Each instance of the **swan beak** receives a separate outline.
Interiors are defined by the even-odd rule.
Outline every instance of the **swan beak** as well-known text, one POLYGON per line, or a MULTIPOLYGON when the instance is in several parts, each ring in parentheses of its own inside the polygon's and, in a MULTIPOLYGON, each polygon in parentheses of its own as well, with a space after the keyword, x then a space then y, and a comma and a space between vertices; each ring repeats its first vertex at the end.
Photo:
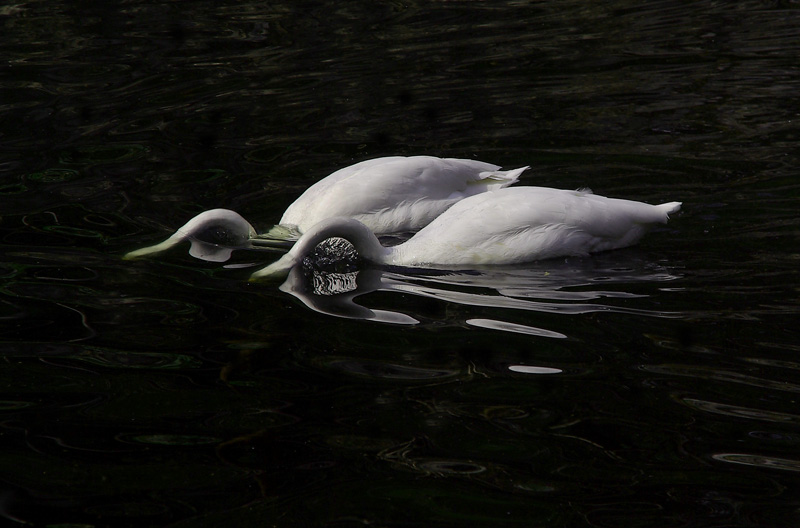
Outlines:
POLYGON ((155 253, 165 251, 183 240, 183 236, 177 238, 175 235, 158 244, 129 252, 122 256, 123 260, 131 260, 146 256, 155 253))
POLYGON ((253 273, 249 279, 249 282, 253 282, 265 280, 271 280, 282 279, 286 277, 297 262, 294 256, 290 254, 286 254, 275 262, 253 273))
POLYGON ((233 249, 228 247, 193 239, 178 230, 173 236, 158 244, 135 250, 123 255, 123 260, 131 260, 157 253, 165 251, 186 240, 191 243, 189 253, 192 257, 210 262, 225 262, 230 259, 233 249))

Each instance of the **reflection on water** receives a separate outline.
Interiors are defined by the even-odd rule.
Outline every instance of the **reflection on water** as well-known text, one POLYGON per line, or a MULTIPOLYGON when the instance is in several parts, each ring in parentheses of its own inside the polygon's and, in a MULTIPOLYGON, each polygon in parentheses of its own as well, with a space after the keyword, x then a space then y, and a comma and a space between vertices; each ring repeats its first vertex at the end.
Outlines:
POLYGON ((748 465, 757 467, 768 468, 791 471, 800 471, 800 459, 787 459, 757 455, 738 453, 724 453, 714 455, 714 459, 730 463, 748 465))
MULTIPOLYGON (((354 298, 374 292, 395 292, 470 306, 571 315, 605 312, 678 319, 682 313, 639 308, 620 303, 614 304, 587 302, 602 298, 630 300, 649 296, 624 289, 627 285, 633 285, 637 291, 642 291, 642 285, 660 295, 668 295, 653 285, 679 279, 662 266, 645 265, 638 269, 612 261, 614 267, 604 268, 601 259, 570 259, 566 262, 550 261, 517 268, 500 267, 466 271, 453 271, 384 269, 366 266, 359 270, 342 273, 320 271, 305 264, 294 267, 280 289, 296 297, 311 309, 321 313, 342 317, 400 324, 419 324, 418 320, 404 313, 370 309, 355 302, 354 298)), ((546 337, 563 338, 568 336, 558 332, 496 319, 474 318, 463 321, 473 326, 546 337)))
POLYGON ((400 324, 418 324, 419 320, 401 313, 367 308, 354 302, 355 297, 383 289, 388 289, 380 270, 372 270, 343 273, 313 273, 310 280, 302 266, 297 266, 291 270, 287 279, 279 288, 283 291, 289 293, 299 299, 308 307, 320 313, 342 317, 400 324))

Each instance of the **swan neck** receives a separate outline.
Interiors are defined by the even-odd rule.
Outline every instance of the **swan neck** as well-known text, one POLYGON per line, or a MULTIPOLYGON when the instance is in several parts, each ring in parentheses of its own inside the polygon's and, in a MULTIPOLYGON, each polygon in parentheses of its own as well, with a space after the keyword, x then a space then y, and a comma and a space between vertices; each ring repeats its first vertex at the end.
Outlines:
POLYGON ((348 240, 355 248, 360 257, 376 263, 385 263, 391 252, 390 248, 384 247, 370 229, 356 220, 348 218, 333 218, 321 222, 313 227, 304 234, 292 250, 296 256, 301 257, 309 253, 320 243, 327 239, 336 237, 348 240))

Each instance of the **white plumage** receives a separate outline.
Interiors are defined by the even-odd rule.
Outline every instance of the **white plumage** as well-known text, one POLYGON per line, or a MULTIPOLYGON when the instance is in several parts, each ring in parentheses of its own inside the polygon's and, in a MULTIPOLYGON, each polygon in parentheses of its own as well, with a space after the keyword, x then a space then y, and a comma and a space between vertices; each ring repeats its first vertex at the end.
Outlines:
POLYGON ((527 167, 502 172, 499 166, 475 160, 418 156, 406 157, 386 157, 368 160, 340 169, 310 187, 285 210, 279 225, 301 234, 324 219, 341 216, 356 219, 378 234, 384 234, 415 231, 425 226, 454 204, 467 197, 513 184, 527 167))
POLYGON ((464 199, 454 205, 405 242, 393 247, 383 247, 370 229, 356 220, 342 217, 324 220, 306 232, 289 252, 276 262, 254 274, 253 278, 284 274, 321 241, 333 237, 345 238, 353 244, 361 257, 380 264, 417 267, 513 264, 564 256, 583 256, 592 253, 635 245, 653 223, 666 223, 669 214, 680 210, 680 202, 651 205, 640 202, 602 197, 588 192, 563 190, 539 187, 513 187, 489 191, 464 199))

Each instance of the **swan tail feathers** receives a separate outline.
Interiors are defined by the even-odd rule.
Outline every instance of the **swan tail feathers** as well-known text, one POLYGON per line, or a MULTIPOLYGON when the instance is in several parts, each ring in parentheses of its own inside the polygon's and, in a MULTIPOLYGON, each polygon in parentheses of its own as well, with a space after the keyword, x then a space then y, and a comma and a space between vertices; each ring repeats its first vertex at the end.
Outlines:
POLYGON ((486 185, 487 189, 492 190, 506 187, 515 183, 519 180, 519 176, 526 170, 529 169, 529 166, 519 168, 506 171, 495 170, 497 171, 484 171, 479 174, 479 179, 474 182, 473 183, 486 185))
POLYGON ((669 202, 655 206, 663 215, 663 222, 666 223, 668 219, 670 214, 680 211, 683 202, 669 202))

